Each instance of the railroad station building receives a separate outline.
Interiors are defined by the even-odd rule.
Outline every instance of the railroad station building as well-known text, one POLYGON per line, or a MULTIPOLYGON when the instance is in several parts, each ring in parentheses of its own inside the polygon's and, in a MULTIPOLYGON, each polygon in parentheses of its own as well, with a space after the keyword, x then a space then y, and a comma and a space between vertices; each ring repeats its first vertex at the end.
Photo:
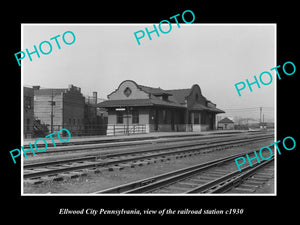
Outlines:
POLYGON ((138 133, 147 133, 157 131, 194 131, 198 132, 216 129, 216 114, 225 112, 215 107, 217 106, 203 96, 199 85, 195 84, 190 88, 185 89, 167 90, 140 85, 131 80, 125 80, 118 86, 116 90, 111 93, 107 96, 108 100, 98 104, 98 107, 107 109, 108 113, 107 135, 138 133))

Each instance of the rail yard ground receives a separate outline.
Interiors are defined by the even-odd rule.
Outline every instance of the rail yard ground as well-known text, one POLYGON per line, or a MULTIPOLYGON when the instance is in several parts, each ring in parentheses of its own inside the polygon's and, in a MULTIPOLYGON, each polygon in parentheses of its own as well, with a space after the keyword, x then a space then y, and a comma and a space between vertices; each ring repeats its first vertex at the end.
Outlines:
MULTIPOLYGON (((257 141, 253 141, 243 145, 224 148, 216 148, 209 151, 202 150, 199 154, 175 156, 167 155, 163 157, 151 158, 133 163, 127 162, 128 166, 120 166, 127 164, 111 165, 104 168, 100 167, 83 169, 79 171, 74 171, 73 174, 77 173, 80 175, 61 179, 50 179, 45 182, 35 183, 33 178, 29 183, 28 179, 24 179, 23 190, 24 194, 86 194, 93 193, 120 185, 180 169, 194 165, 204 163, 234 154, 247 152, 257 150, 274 142, 274 137, 272 135, 264 139, 257 141)), ((170 137, 164 137, 160 133, 161 137, 149 136, 140 136, 135 140, 137 145, 99 149, 95 148, 76 152, 69 151, 63 152, 56 151, 52 153, 43 154, 30 158, 26 162, 24 159, 24 164, 52 161, 86 156, 92 154, 92 156, 109 154, 106 152, 122 152, 136 149, 135 151, 141 150, 151 146, 154 147, 171 145, 168 143, 158 143, 164 138, 168 139, 170 137)), ((185 138, 180 137, 179 133, 172 133, 178 137, 176 144, 184 143, 184 140, 193 136, 204 142, 207 148, 214 139, 226 137, 231 138, 242 138, 246 139, 257 134, 249 132, 208 132, 195 136, 195 132, 190 135, 184 134, 185 138)), ((256 187, 252 193, 257 193, 270 194, 274 193, 274 175, 256 187)), ((120 145, 120 138, 124 141, 129 141, 130 137, 110 137, 115 141, 108 141, 112 146, 117 140, 120 145)), ((80 148, 80 141, 85 139, 77 139, 78 144, 67 147, 72 148, 80 148)), ((275 133, 272 131, 262 133, 273 134, 275 133)), ((98 138, 90 139, 90 141, 98 140, 98 138)), ((106 140, 110 139, 106 137, 102 138, 106 140)), ((163 134, 166 136, 173 134, 163 134)), ((133 139, 137 137, 131 137, 133 139)), ((77 142, 73 140, 73 143, 77 142)), ((95 141, 93 144, 96 145, 95 141)))

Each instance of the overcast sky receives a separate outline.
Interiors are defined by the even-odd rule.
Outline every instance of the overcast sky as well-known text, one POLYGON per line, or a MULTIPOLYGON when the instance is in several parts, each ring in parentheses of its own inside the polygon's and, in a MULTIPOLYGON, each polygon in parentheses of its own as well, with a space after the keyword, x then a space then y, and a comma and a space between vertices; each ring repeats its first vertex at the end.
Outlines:
POLYGON ((160 38, 154 32, 150 41, 147 36, 140 40, 141 45, 137 44, 133 33, 139 30, 153 29, 153 24, 157 24, 161 21, 151 24, 129 24, 125 25, 119 24, 60 24, 22 24, 22 50, 33 51, 33 45, 38 46, 43 41, 48 41, 53 37, 66 31, 72 31, 76 36, 76 41, 71 45, 65 45, 61 39, 58 39, 62 48, 58 50, 54 40, 51 41, 54 50, 48 55, 41 55, 38 59, 36 55, 32 55, 33 61, 31 62, 26 58, 22 62, 23 85, 37 85, 48 88, 66 88, 70 84, 80 87, 84 95, 92 95, 92 91, 97 91, 100 98, 106 98, 108 94, 115 90, 122 81, 129 79, 146 86, 157 87, 164 89, 178 89, 189 88, 198 83, 204 96, 216 104, 221 109, 259 107, 274 107, 274 94, 275 82, 267 86, 261 85, 260 89, 253 85, 254 90, 251 94, 248 90, 241 92, 243 97, 239 97, 233 84, 247 79, 254 81, 253 77, 276 66, 276 50, 275 46, 276 28, 273 24, 264 25, 254 24, 229 24, 225 25, 217 24, 180 24, 180 29, 173 23, 171 32, 167 34, 160 33, 160 38))

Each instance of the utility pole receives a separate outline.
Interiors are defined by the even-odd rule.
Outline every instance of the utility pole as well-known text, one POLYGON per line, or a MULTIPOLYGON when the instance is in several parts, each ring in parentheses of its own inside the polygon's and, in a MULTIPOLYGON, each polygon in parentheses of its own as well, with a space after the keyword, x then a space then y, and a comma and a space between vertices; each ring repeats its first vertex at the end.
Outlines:
POLYGON ((262 121, 262 107, 260 107, 260 125, 262 121))
POLYGON ((51 101, 48 102, 51 104, 51 133, 53 133, 53 119, 54 115, 53 114, 53 110, 55 103, 55 101, 53 101, 54 97, 53 93, 53 89, 52 88, 51 97, 51 101))

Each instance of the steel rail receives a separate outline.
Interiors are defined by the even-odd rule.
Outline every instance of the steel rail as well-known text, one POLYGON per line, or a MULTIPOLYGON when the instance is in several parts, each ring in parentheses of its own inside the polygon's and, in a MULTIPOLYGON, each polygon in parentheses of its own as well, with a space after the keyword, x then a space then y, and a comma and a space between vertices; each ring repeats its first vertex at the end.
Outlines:
MULTIPOLYGON (((57 174, 77 170, 91 168, 101 167, 134 161, 143 159, 143 160, 151 158, 160 157, 177 154, 190 152, 194 151, 198 151, 204 149, 230 145, 235 144, 245 143, 257 140, 258 138, 243 140, 232 141, 228 141, 224 143, 220 144, 220 143, 207 146, 200 146, 190 147, 186 149, 182 149, 173 151, 170 151, 147 155, 136 156, 124 159, 120 159, 107 161, 88 161, 80 165, 63 165, 70 162, 67 160, 63 160, 56 162, 60 166, 57 168, 53 168, 47 169, 46 167, 50 165, 54 165, 55 162, 50 162, 35 164, 34 167, 30 167, 30 165, 24 165, 24 169, 32 169, 42 167, 42 170, 36 171, 31 172, 33 173, 24 173, 23 175, 24 179, 31 178, 35 178, 43 176, 57 174)), ((74 162, 80 162, 85 161, 81 158, 76 159, 70 159, 74 162)), ((265 137, 262 139, 269 138, 270 137, 265 137)))
MULTIPOLYGON (((55 143, 56 146, 65 147, 73 147, 77 145, 81 145, 102 144, 112 144, 116 142, 120 144, 124 143, 125 142, 131 142, 143 140, 151 141, 156 140, 160 140, 165 141, 162 139, 176 139, 194 137, 204 137, 209 136, 214 137, 215 135, 222 136, 229 136, 239 134, 243 134, 243 132, 232 132, 220 133, 216 133, 205 135, 197 133, 178 134, 176 135, 172 134, 172 135, 151 136, 137 137, 126 137, 118 136, 120 137, 115 136, 113 136, 118 138, 106 139, 99 139, 79 141, 74 141, 65 143, 61 143, 59 142, 55 143)), ((244 132, 250 134, 263 133, 260 131, 247 131, 249 132, 244 132)), ((38 142, 37 147, 43 147, 46 145, 44 144, 39 143, 38 142)), ((48 142, 50 143, 47 143, 48 147, 53 146, 52 142, 48 142)), ((29 148, 29 144, 24 144, 23 147, 25 148, 29 148)))
POLYGON ((248 166, 241 171, 244 173, 240 174, 232 174, 231 178, 228 174, 228 179, 225 179, 224 177, 224 181, 221 181, 213 187, 210 188, 210 191, 209 190, 205 190, 210 192, 209 193, 223 193, 228 191, 239 184, 244 180, 256 173, 257 170, 261 169, 270 163, 274 161, 274 157, 272 157, 272 158, 259 164, 260 163, 257 163, 253 166, 252 167, 248 166))
POLYGON ((197 150, 200 147, 199 144, 201 145, 201 148, 208 147, 213 146, 211 147, 219 146, 220 143, 233 141, 234 142, 239 142, 244 143, 248 141, 250 142, 254 140, 260 140, 269 138, 273 136, 273 134, 270 135, 258 136, 253 137, 233 138, 225 139, 225 138, 209 141, 211 142, 194 142, 172 145, 157 147, 153 149, 149 149, 136 151, 120 152, 113 153, 105 155, 104 154, 102 158, 118 157, 130 154, 136 154, 148 152, 155 152, 165 150, 171 150, 175 148, 184 148, 197 146, 197 150), (210 144, 209 145, 209 146, 206 145, 210 144), (249 139, 247 140, 244 139, 249 139))
MULTIPOLYGON (((49 154, 66 152, 70 152, 95 149, 99 148, 104 149, 110 148, 110 149, 114 148, 127 147, 145 145, 145 144, 150 145, 154 143, 160 144, 165 143, 174 143, 184 141, 189 141, 198 140, 203 141, 213 139, 220 139, 226 137, 234 137, 234 134, 220 134, 216 136, 214 135, 210 135, 206 136, 197 134, 198 135, 193 135, 189 135, 183 136, 160 137, 141 139, 142 138, 125 141, 121 140, 123 141, 118 140, 113 143, 109 142, 99 143, 90 143, 71 145, 57 145, 57 147, 49 147, 52 144, 48 144, 48 150, 43 152, 39 152, 39 154, 49 154)), ((248 135, 255 135, 259 136, 260 135, 264 135, 264 133, 259 132, 258 135, 255 132, 254 134, 250 133, 246 133, 248 135)), ((25 154, 30 155, 34 154, 30 150, 25 154)), ((44 144, 38 144, 37 147, 44 146, 44 144)), ((24 145, 25 149, 30 147, 28 145, 24 145)), ((244 135, 245 133, 241 133, 240 135, 244 135)))
MULTIPOLYGON (((250 165, 244 168, 239 171, 238 170, 225 175, 221 177, 207 183, 203 185, 201 185, 186 192, 184 194, 201 193, 205 193, 212 189, 212 193, 220 193, 223 189, 226 190, 232 187, 232 185, 236 185, 237 182, 241 182, 244 177, 243 175, 248 176, 252 175, 256 170, 262 167, 271 162, 273 158, 269 160, 271 161, 266 161, 261 164, 257 163, 251 166, 250 165), (246 171, 250 170, 249 175, 246 171), (213 191, 216 187, 217 189, 213 191), (221 186, 224 185, 224 189, 223 186, 221 186), (225 185, 226 182, 226 187, 225 185)), ((231 161, 232 157, 215 163, 213 163, 208 165, 197 169, 181 173, 160 181, 153 183, 149 184, 149 185, 137 188, 124 192, 125 194, 136 193, 148 193, 172 184, 177 183, 183 180, 190 178, 199 173, 215 166, 219 166, 221 164, 231 161)), ((253 151, 248 153, 248 154, 253 154, 253 151)), ((240 155, 233 157, 234 159, 240 155)), ((246 153, 241 154, 245 156, 246 153)))
MULTIPOLYGON (((95 160, 116 157, 131 155, 138 154, 157 152, 165 150, 169 150, 170 151, 174 149, 175 148, 190 148, 186 151, 200 150, 207 147, 211 148, 214 147, 218 147, 221 143, 225 142, 226 145, 233 144, 242 143, 255 141, 256 140, 261 140, 269 138, 273 136, 274 135, 269 135, 265 136, 251 137, 245 140, 245 138, 233 139, 227 139, 217 140, 210 142, 210 146, 207 146, 207 143, 201 143, 197 142, 165 146, 157 147, 153 149, 148 149, 136 151, 131 151, 112 153, 104 155, 98 155, 83 157, 75 158, 71 159, 59 160, 44 162, 36 163, 24 164, 24 169, 30 169, 39 167, 43 167, 51 165, 57 165, 65 163, 85 161, 86 160, 95 160), (191 149, 190 147, 196 146, 196 148, 191 149), (201 144, 200 146, 198 145, 201 144)), ((117 163, 120 161, 116 161, 112 163, 117 163)), ((161 156, 159 152, 157 156, 161 156)), ((178 150, 181 151, 185 151, 183 150, 178 150)), ((175 152, 177 151, 174 151, 171 153, 175 152)))
MULTIPOLYGON (((56 152, 57 151, 63 151, 61 152, 67 151, 82 150, 86 150, 96 148, 105 148, 122 147, 140 145, 146 144, 145 143, 150 144, 154 142, 158 143, 175 142, 179 142, 183 140, 197 140, 201 139, 206 140, 210 139, 226 137, 235 136, 234 134, 230 134, 218 135, 219 136, 211 135, 207 136, 196 134, 198 135, 193 135, 177 137, 178 136, 172 137, 163 137, 147 138, 143 139, 141 138, 130 140, 132 139, 126 140, 117 140, 114 142, 92 143, 87 142, 86 144, 66 145, 59 145, 56 147, 52 146, 48 144, 48 146, 50 146, 49 150, 56 152), (58 149, 60 150, 55 150, 58 149)), ((37 147, 43 147, 46 145, 42 144, 37 144, 37 147)), ((44 154, 47 153, 52 153, 48 151, 45 151, 40 153, 44 154)), ((29 148, 29 145, 25 145, 24 148, 29 148)), ((32 154, 32 151, 27 153, 32 154)))
MULTIPOLYGON (((173 171, 159 175, 144 179, 132 182, 127 184, 121 185, 103 190, 93 193, 94 194, 117 193, 123 193, 127 194, 134 193, 146 193, 162 187, 179 181, 185 179, 198 173, 208 169, 219 165, 229 161, 243 155, 247 154, 247 153, 239 153, 235 154, 215 160, 200 164, 181 169, 173 171)), ((254 153, 252 151, 248 153, 254 153)))

